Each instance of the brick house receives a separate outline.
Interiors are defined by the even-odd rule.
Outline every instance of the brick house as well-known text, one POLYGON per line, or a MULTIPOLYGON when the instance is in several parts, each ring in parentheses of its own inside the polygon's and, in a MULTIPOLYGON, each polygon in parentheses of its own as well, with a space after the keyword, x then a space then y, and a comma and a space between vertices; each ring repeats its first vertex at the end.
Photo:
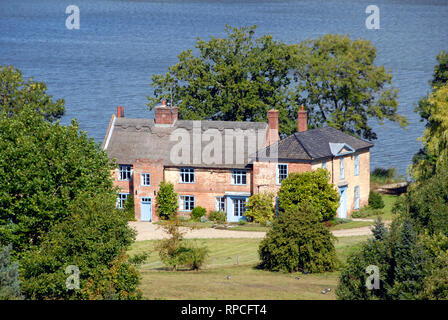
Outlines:
POLYGON ((266 191, 277 192, 283 179, 291 172, 302 172, 323 167, 329 171, 331 181, 338 189, 341 196, 338 217, 349 217, 351 212, 367 204, 370 187, 370 148, 374 145, 330 127, 307 130, 307 113, 302 108, 298 115, 298 131, 280 141, 278 131, 278 110, 268 110, 268 122, 201 121, 179 120, 177 107, 171 107, 163 104, 156 107, 154 119, 133 119, 124 117, 123 107, 117 107, 117 115, 113 114, 102 146, 110 158, 115 158, 119 167, 113 171, 114 184, 120 188, 117 203, 118 207, 122 207, 124 201, 131 193, 134 197, 136 219, 140 221, 157 221, 155 198, 162 179, 173 183, 175 191, 179 194, 179 213, 186 215, 196 206, 205 207, 207 211, 218 210, 226 211, 228 222, 237 221, 244 218, 245 205, 251 194, 266 191))

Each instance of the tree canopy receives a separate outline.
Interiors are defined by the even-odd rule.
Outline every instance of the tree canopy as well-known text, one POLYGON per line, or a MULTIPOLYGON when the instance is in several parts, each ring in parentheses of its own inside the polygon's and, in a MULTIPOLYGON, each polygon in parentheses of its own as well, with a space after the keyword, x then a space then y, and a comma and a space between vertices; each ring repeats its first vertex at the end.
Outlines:
POLYGON ((412 175, 415 181, 422 181, 429 178, 435 174, 436 168, 440 163, 448 158, 448 59, 448 53, 442 51, 437 57, 438 64, 434 68, 433 78, 430 83, 432 87, 432 91, 425 97, 421 99, 415 111, 419 113, 421 117, 421 121, 425 121, 425 130, 421 139, 422 143, 422 147, 419 151, 413 158, 413 163, 411 169, 412 175))
POLYGON ((32 244, 38 245, 42 236, 57 222, 67 216, 67 205, 80 194, 87 193, 94 195, 100 193, 106 193, 115 194, 110 171, 114 167, 98 144, 84 132, 80 131, 77 122, 73 121, 70 126, 64 126, 44 120, 44 116, 38 113, 33 107, 24 106, 17 114, 10 116, 4 112, 0 112, 0 178, 2 182, 0 186, 0 241, 3 245, 12 243, 14 251, 22 251, 32 244))
POLYGON ((370 140, 376 139, 376 135, 366 121, 370 118, 375 118, 381 122, 386 119, 397 122, 402 126, 406 125, 406 119, 397 113, 397 91, 392 85, 392 75, 382 66, 375 66, 376 48, 367 40, 351 40, 348 36, 336 35, 327 35, 315 40, 307 40, 297 44, 287 44, 281 41, 275 41, 271 35, 264 35, 255 39, 256 26, 237 28, 226 26, 227 38, 212 38, 208 41, 198 39, 194 51, 190 49, 179 54, 177 63, 169 68, 166 74, 152 76, 153 95, 148 96, 148 106, 152 110, 163 98, 179 107, 179 115, 180 119, 239 121, 266 121, 267 111, 272 108, 279 110, 279 132, 283 135, 288 135, 296 131, 297 110, 301 104, 305 105, 309 114, 308 121, 311 127, 327 125, 370 140))
POLYGON ((54 102, 52 96, 48 95, 46 84, 42 82, 35 81, 31 78, 25 81, 20 70, 16 69, 11 66, 0 66, 0 111, 4 112, 9 116, 16 114, 22 110, 25 106, 38 112, 48 121, 53 121, 62 117, 65 113, 64 100, 60 99, 54 102))

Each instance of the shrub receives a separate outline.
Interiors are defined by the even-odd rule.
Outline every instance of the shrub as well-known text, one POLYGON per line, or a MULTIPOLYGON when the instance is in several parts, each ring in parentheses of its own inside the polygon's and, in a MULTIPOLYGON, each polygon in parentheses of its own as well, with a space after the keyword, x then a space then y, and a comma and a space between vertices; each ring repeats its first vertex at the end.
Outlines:
POLYGON ((167 220, 174 216, 176 216, 178 208, 178 194, 174 191, 174 187, 172 183, 168 183, 163 180, 160 185, 159 190, 156 197, 156 211, 158 216, 163 220, 167 220))
POLYGON ((54 226, 50 232, 42 240, 42 245, 26 252, 20 262, 20 273, 23 294, 30 299, 140 299, 141 293, 137 288, 139 280, 139 273, 132 264, 127 261, 126 251, 135 238, 135 231, 128 226, 127 219, 122 215, 116 214, 115 205, 116 195, 101 195, 91 199, 89 195, 85 195, 69 207, 69 216, 62 222, 54 226), (66 282, 67 278, 66 269, 69 265, 75 265, 79 270, 79 290, 67 289, 66 282))
POLYGON ((209 220, 210 220, 216 223, 225 223, 227 219, 227 216, 225 212, 221 211, 211 211, 209 214, 209 220))
POLYGON ((194 221, 200 221, 201 219, 201 217, 206 216, 206 209, 202 207, 198 206, 196 207, 194 207, 191 213, 191 219, 194 221))
POLYGON ((372 299, 415 299, 423 289, 425 278, 431 268, 429 264, 428 255, 421 244, 413 226, 408 218, 403 221, 395 220, 389 232, 381 221, 376 222, 372 231, 374 236, 363 245, 360 250, 351 254, 347 260, 346 266, 341 272, 336 294, 339 299, 361 300, 372 299), (365 268, 370 265, 378 266, 380 279, 379 289, 369 290, 366 285, 366 281, 369 276, 365 268))
POLYGON ((335 216, 339 205, 339 196, 337 190, 329 181, 329 174, 327 170, 321 169, 302 173, 291 173, 287 178, 282 181, 281 187, 278 193, 278 197, 279 211, 285 211, 289 209, 296 212, 306 202, 314 208, 313 213, 317 215, 318 219, 322 221, 328 220, 335 216))
POLYGON ((272 221, 274 216, 275 211, 274 202, 274 194, 270 193, 259 193, 253 195, 249 198, 246 211, 244 215, 249 221, 264 224, 269 221, 272 221))
POLYGON ((368 197, 369 206, 374 209, 380 209, 384 208, 385 205, 381 195, 378 193, 372 190, 369 193, 369 199, 368 197))
POLYGON ((373 209, 368 206, 365 206, 358 210, 354 211, 353 210, 352 217, 355 218, 363 218, 375 216, 380 216, 384 214, 384 211, 380 209, 373 209))
POLYGON ((311 206, 307 205, 296 211, 292 209, 279 213, 278 218, 274 220, 271 230, 267 234, 261 243, 259 249, 259 253, 261 261, 261 267, 273 271, 278 271, 282 270, 290 272, 301 271, 306 271, 311 273, 315 273, 334 270, 337 264, 336 251, 333 243, 334 237, 330 232, 317 218, 317 214, 311 206))
POLYGON ((238 224, 240 225, 244 225, 248 222, 246 220, 242 219, 238 221, 238 224))
POLYGON ((162 225, 166 233, 170 235, 168 239, 161 240, 157 243, 156 248, 159 252, 160 258, 164 264, 166 266, 173 270, 175 270, 181 267, 186 267, 192 270, 195 269, 199 269, 202 265, 207 255, 208 251, 205 247, 190 246, 183 244, 183 237, 184 233, 180 229, 182 223, 177 216, 174 216, 162 225))
POLYGON ((123 212, 126 217, 127 220, 130 221, 136 221, 135 215, 135 211, 134 196, 130 194, 124 203, 123 208, 123 212))
POLYGON ((0 300, 13 300, 20 299, 20 284, 18 267, 19 265, 17 261, 11 261, 11 257, 12 245, 3 246, 0 251, 0 300))

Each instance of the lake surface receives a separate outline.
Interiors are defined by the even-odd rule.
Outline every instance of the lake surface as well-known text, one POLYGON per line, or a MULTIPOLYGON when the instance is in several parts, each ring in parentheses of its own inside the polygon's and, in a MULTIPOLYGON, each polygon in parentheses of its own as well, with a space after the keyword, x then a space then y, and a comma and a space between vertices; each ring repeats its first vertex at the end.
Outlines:
POLYGON ((0 65, 13 65, 22 70, 25 76, 47 83, 49 94, 66 100, 66 114, 61 122, 68 124, 72 118, 77 118, 81 127, 98 142, 102 142, 111 116, 117 105, 125 105, 125 117, 153 117, 146 105, 146 96, 152 93, 149 85, 152 74, 166 73, 168 66, 177 62, 177 56, 182 50, 193 48, 197 37, 208 40, 210 36, 223 37, 225 24, 238 27, 258 24, 257 35, 269 33, 276 39, 291 43, 332 33, 349 34, 351 38, 363 38, 371 40, 378 50, 376 64, 382 64, 392 71, 394 84, 399 90, 399 112, 407 117, 409 124, 407 131, 388 121, 383 126, 371 121, 379 137, 372 150, 371 167, 397 167, 403 175, 413 155, 419 148, 421 143, 416 139, 422 134, 423 126, 414 110, 417 101, 429 91, 429 85, 437 55, 443 49, 448 51, 448 1, 364 1, 360 0, 330 1, 177 1, 61 0, 39 1, 35 0, 11 1, 0 0, 0 65), (369 30, 365 27, 366 7, 375 3, 380 9, 380 30, 369 30), (73 3, 80 8, 80 30, 67 30, 65 8, 73 3))

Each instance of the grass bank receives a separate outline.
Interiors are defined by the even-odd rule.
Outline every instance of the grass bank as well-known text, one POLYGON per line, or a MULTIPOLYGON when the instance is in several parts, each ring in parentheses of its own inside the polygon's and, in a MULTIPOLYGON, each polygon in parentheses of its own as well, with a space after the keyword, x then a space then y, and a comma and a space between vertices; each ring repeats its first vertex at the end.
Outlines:
MULTIPOLYGON (((143 241, 134 243, 129 253, 131 255, 145 251, 151 252, 149 259, 139 269, 142 276, 142 281, 140 285, 146 299, 248 299, 252 300, 267 299, 335 299, 334 290, 336 288, 339 271, 321 274, 311 274, 272 272, 256 269, 259 262, 258 249, 261 239, 199 239, 187 241, 195 241, 199 244, 207 246, 210 252, 208 260, 203 270, 197 271, 166 271, 156 252, 152 251, 156 241, 143 241), (324 295, 320 292, 326 288, 332 288, 330 292, 324 295), (230 274, 230 281, 226 276, 230 274)), ((367 236, 339 238, 335 244, 338 257, 344 263, 349 253, 359 248, 361 242, 366 240, 367 236)))

